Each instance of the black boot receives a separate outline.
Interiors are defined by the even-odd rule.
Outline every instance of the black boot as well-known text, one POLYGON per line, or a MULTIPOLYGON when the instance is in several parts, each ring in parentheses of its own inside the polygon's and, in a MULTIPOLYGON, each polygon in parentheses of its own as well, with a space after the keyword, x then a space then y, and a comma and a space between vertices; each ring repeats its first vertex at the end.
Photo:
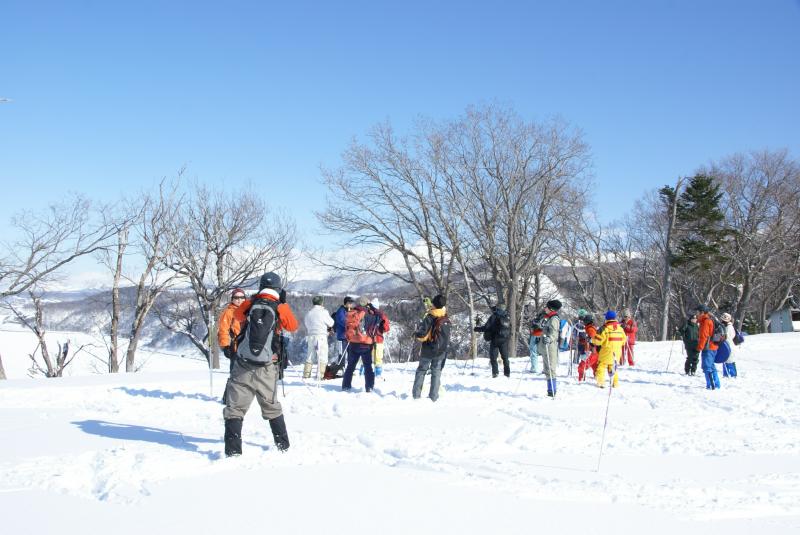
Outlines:
POLYGON ((242 455, 242 442, 241 438, 242 424, 242 419, 234 418, 225 420, 225 434, 224 438, 225 446, 225 453, 226 457, 242 455))
POLYGON ((283 452, 289 449, 289 442, 288 435, 285 423, 284 417, 281 413, 281 415, 268 421, 269 422, 275 443, 275 444, 279 451, 283 452))

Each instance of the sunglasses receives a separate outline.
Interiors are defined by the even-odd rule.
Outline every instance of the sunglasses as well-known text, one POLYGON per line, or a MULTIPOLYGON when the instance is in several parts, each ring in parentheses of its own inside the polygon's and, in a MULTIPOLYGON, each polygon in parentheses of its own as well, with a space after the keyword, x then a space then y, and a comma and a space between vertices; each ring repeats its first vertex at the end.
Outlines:
POLYGON ((233 296, 232 299, 245 299, 245 296, 243 295, 235 295, 237 296, 233 296))

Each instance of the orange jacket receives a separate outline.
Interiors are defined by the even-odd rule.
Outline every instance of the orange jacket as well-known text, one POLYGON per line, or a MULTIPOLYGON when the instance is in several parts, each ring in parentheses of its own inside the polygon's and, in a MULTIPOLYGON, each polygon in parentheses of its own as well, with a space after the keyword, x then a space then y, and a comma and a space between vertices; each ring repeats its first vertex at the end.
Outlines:
MULTIPOLYGON (((265 299, 278 302, 279 300, 278 294, 272 290, 264 289, 258 294, 244 301, 234 312, 235 319, 241 323, 245 322, 247 312, 252 305, 253 301, 257 299, 265 299)), ((293 332, 298 329, 299 324, 288 304, 284 303, 280 303, 277 307, 279 319, 279 325, 276 326, 276 332, 283 330, 293 332)))
POLYGON ((224 310, 219 320, 218 329, 218 342, 220 348, 231 346, 234 351, 236 350, 236 339, 241 330, 241 323, 235 317, 235 312, 238 306, 233 303, 229 303, 224 310))
POLYGON ((696 349, 700 351, 707 349, 715 351, 718 349, 718 345, 711 341, 714 330, 714 321, 708 313, 703 313, 698 316, 699 331, 698 334, 698 343, 696 349))

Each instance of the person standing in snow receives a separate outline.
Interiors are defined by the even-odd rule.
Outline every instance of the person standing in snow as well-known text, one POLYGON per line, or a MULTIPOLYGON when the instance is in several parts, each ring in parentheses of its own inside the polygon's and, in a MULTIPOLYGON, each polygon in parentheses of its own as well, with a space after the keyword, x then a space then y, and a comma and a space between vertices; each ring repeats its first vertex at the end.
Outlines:
POLYGON ((626 334, 617 321, 616 311, 608 310, 605 315, 605 323, 598 331, 592 340, 593 345, 599 346, 597 369, 595 375, 598 387, 605 388, 605 380, 607 372, 613 375, 612 387, 619 387, 618 374, 615 369, 615 365, 619 360, 627 340, 626 334))
POLYGON ((597 348, 592 342, 593 338, 597 335, 598 330, 594 323, 594 319, 592 315, 587 313, 582 319, 584 326, 587 339, 586 343, 587 357, 578 364, 578 381, 584 381, 586 376, 586 372, 590 367, 596 375, 598 359, 597 348))
POLYGON ((310 378, 313 367, 314 360, 317 360, 317 380, 321 380, 328 362, 328 336, 330 329, 334 326, 334 321, 330 314, 323 307, 323 300, 322 296, 316 296, 312 298, 312 307, 306 314, 304 318, 304 323, 307 333, 307 355, 304 366, 303 378, 310 378))
POLYGON ((728 344, 729 350, 729 356, 723 364, 723 377, 737 377, 736 359, 738 351, 738 347, 734 342, 736 335, 736 330, 733 324, 733 317, 728 313, 724 313, 720 316, 720 320, 725 326, 726 338, 724 343, 728 344))
POLYGON ((543 367, 547 382, 547 395, 550 397, 555 397, 557 389, 557 371, 559 359, 558 351, 560 327, 560 320, 558 313, 562 306, 560 300, 549 300, 544 308, 544 313, 540 322, 538 328, 534 329, 534 334, 539 338, 537 350, 539 355, 543 356, 543 367))
MULTIPOLYGON (((345 329, 346 318, 347 314, 354 306, 354 301, 352 297, 346 296, 340 306, 333 315, 334 323, 334 329, 337 342, 335 349, 336 355, 334 362, 336 366, 337 370, 342 366, 346 360, 347 344, 345 329)), ((325 377, 331 379, 335 378, 335 373, 330 377, 325 377)))
POLYGON ((371 313, 368 307, 370 301, 363 295, 359 300, 358 305, 347 313, 345 325, 345 333, 348 345, 347 364, 343 375, 342 386, 342 391, 349 391, 352 387, 352 377, 359 359, 364 366, 365 392, 371 392, 374 386, 374 371, 372 363, 372 347, 374 343, 374 335, 368 334, 374 329, 373 325, 379 317, 371 313))
POLYGON ((634 347, 638 330, 638 326, 633 317, 632 313, 629 309, 625 309, 623 313, 623 320, 621 325, 627 337, 627 342, 623 348, 620 364, 624 364, 626 360, 629 366, 634 366, 634 347))
POLYGON ((429 398, 435 402, 438 398, 441 372, 449 343, 450 335, 450 324, 446 311, 446 298, 439 293, 432 300, 432 307, 427 313, 416 329, 414 335, 421 344, 420 358, 412 390, 412 396, 415 400, 420 398, 425 376, 430 368, 431 376, 429 398))
POLYGON ((701 353, 701 365, 706 379, 707 389, 714 390, 720 388, 720 383, 715 364, 715 357, 718 346, 712 339, 714 331, 714 321, 709 312, 709 308, 705 305, 700 305, 697 307, 698 317, 698 342, 695 350, 701 353))
POLYGON ((686 352, 685 371, 686 375, 694 376, 696 373, 700 353, 697 349, 698 342, 699 326, 696 314, 691 314, 688 318, 685 324, 680 331, 686 352))
POLYGON ((241 324, 235 317, 234 312, 238 307, 246 298, 244 291, 239 288, 235 288, 231 293, 231 299, 221 315, 218 322, 218 330, 217 335, 219 348, 223 351, 224 356, 230 360, 230 371, 232 372, 235 360, 236 346, 236 339, 240 333, 241 329, 241 324))
POLYGON ((255 396, 259 404, 263 418, 269 422, 275 444, 280 452, 289 449, 289 440, 281 405, 277 398, 277 388, 280 345, 280 337, 283 330, 293 332, 297 330, 298 323, 289 305, 282 301, 281 277, 272 271, 261 275, 258 294, 244 301, 234 312, 234 316, 243 326, 230 379, 225 392, 226 405, 223 411, 225 426, 225 456, 234 456, 242 454, 242 440, 241 436, 243 419, 255 396))
POLYGON ((490 342, 489 356, 493 378, 499 375, 497 358, 499 353, 503 363, 504 375, 510 378, 509 346, 510 330, 510 319, 503 306, 499 305, 492 306, 492 314, 483 326, 478 326, 474 328, 474 332, 483 332, 485 340, 490 342))

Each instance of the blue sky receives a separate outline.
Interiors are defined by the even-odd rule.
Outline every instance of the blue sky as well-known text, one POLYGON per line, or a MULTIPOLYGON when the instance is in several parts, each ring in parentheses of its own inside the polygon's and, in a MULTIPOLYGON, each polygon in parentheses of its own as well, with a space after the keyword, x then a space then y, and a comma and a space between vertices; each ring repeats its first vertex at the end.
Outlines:
POLYGON ((376 123, 388 119, 402 132, 419 116, 454 118, 471 104, 500 101, 532 120, 559 115, 582 129, 593 151, 598 210, 606 220, 626 212, 643 193, 692 172, 700 165, 738 151, 786 148, 800 158, 800 2, 788 0, 734 1, 604 1, 540 2, 490 1, 319 2, 9 1, 0 5, 0 95, 13 101, 0 104, 0 170, 6 218, 19 207, 40 208, 74 190, 105 201, 146 187, 186 165, 189 175, 207 183, 239 188, 249 181, 273 204, 292 206, 295 217, 313 243, 319 233, 312 211, 323 207, 326 192, 319 183, 319 165, 337 166, 342 149, 376 123))

